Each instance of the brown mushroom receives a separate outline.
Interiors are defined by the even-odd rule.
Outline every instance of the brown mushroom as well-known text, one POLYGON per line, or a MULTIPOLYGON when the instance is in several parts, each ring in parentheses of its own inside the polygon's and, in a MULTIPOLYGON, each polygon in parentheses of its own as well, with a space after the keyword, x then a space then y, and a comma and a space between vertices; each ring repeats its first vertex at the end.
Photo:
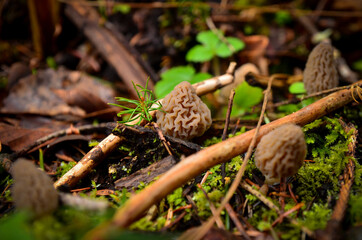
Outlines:
POLYGON ((303 80, 307 93, 310 94, 337 87, 339 82, 338 77, 336 66, 333 54, 333 48, 331 44, 325 42, 321 42, 316 46, 314 48, 310 54, 307 61, 306 66, 303 73, 303 80))
POLYGON ((262 172, 265 177, 265 183, 268 184, 278 183, 282 178, 294 175, 303 164, 306 154, 307 148, 302 129, 298 126, 293 124, 285 124, 275 129, 262 137, 255 151, 255 163, 258 169, 262 172))
POLYGON ((35 217, 41 216, 51 212, 55 210, 58 206, 58 194, 53 186, 53 182, 49 176, 44 172, 35 167, 33 163, 25 159, 18 159, 13 165, 11 169, 11 173, 14 180, 14 184, 12 188, 12 195, 15 206, 19 209, 27 210, 34 214, 35 217))
POLYGON ((211 113, 209 109, 196 94, 195 90, 189 82, 182 82, 174 88, 174 90, 165 97, 162 102, 162 111, 158 111, 156 114, 157 119, 157 123, 164 134, 186 140, 188 140, 201 135, 210 127, 212 122, 211 113))

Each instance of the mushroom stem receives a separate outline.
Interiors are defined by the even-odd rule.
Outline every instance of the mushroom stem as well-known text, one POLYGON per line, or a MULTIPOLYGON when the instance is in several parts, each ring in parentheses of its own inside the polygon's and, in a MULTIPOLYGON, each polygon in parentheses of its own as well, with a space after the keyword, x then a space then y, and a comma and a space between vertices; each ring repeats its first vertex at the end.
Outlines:
POLYGON ((263 195, 267 195, 269 188, 267 183, 264 183, 259 190, 261 194, 262 193, 263 195))

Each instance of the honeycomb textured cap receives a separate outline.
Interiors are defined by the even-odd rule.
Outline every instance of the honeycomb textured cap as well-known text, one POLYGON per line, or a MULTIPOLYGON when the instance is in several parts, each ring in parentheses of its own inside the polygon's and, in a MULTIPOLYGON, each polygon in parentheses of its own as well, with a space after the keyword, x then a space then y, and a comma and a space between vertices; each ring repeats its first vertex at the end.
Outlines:
POLYGON ((156 115, 157 119, 157 123, 160 127, 163 133, 167 135, 179 138, 184 140, 188 140, 201 135, 210 127, 212 122, 211 113, 209 109, 197 95, 194 89, 189 82, 182 82, 174 88, 174 90, 165 97, 162 102, 162 111, 158 111, 156 115))
POLYGON ((307 147, 305 141, 304 134, 300 126, 292 124, 285 124, 273 130, 262 137, 256 149, 255 156, 255 163, 257 167, 264 175, 266 179, 266 183, 269 184, 278 183, 282 177, 286 177, 291 176, 298 172, 299 169, 303 164, 306 155, 307 147))
POLYGON ((333 48, 331 44, 322 42, 315 46, 310 54, 307 61, 306 66, 303 73, 303 80, 307 93, 310 94, 321 91, 337 87, 339 82, 338 77, 336 66, 333 55, 333 48))
POLYGON ((33 213, 35 217, 41 216, 50 213, 55 210, 58 206, 58 195, 57 191, 53 188, 53 182, 49 176, 44 172, 36 168, 36 166, 31 162, 25 159, 18 159, 13 165, 11 169, 11 173, 14 180, 14 184, 12 188, 12 195, 16 208, 21 209, 28 210, 33 213))

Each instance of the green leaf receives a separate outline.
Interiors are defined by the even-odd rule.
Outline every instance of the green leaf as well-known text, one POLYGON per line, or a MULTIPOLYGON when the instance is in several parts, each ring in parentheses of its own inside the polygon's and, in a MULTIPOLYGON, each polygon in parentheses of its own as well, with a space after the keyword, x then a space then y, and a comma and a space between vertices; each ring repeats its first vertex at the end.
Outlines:
POLYGON ((234 53, 239 51, 245 47, 245 43, 240 40, 240 39, 232 37, 227 37, 226 39, 234 49, 232 52, 230 48, 226 43, 222 42, 220 43, 216 50, 216 55, 220 57, 225 58, 230 56, 234 53))
POLYGON ((186 60, 192 62, 204 62, 209 61, 213 58, 215 54, 213 49, 207 46, 200 45, 196 45, 189 50, 186 55, 186 60))
POLYGON ((190 81, 194 75, 195 74, 195 70, 193 67, 189 66, 178 66, 180 67, 175 67, 168 70, 161 74, 161 80, 155 84, 155 93, 158 98, 162 98, 165 96, 174 89, 175 86, 184 81, 190 81))
POLYGON ((262 89, 258 87, 254 87, 249 85, 248 83, 244 81, 235 89, 234 106, 244 109, 247 109, 257 104, 262 100, 263 96, 262 89))
POLYGON ((220 40, 216 34, 214 32, 210 31, 202 31, 204 32, 200 32, 196 37, 197 41, 210 48, 210 49, 214 49, 217 48, 220 41, 220 40))
POLYGON ((306 91, 304 87, 304 83, 302 82, 296 82, 292 84, 289 87, 289 92, 293 94, 302 94, 306 93, 306 91))
POLYGON ((18 239, 27 240, 31 240, 35 238, 31 235, 30 230, 27 225, 27 223, 29 220, 29 216, 24 212, 20 212, 15 214, 14 214, 3 219, 0 223, 0 225, 1 239, 5 240, 18 239))

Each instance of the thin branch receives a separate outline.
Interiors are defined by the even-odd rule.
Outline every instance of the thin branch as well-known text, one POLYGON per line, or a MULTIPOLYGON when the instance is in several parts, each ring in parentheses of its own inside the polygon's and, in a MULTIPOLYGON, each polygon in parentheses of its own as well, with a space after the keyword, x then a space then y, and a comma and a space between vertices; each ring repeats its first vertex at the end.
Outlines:
POLYGON ((295 104, 303 101, 310 98, 324 96, 324 95, 339 91, 345 89, 349 89, 353 87, 353 85, 350 85, 346 86, 338 87, 331 89, 325 90, 311 94, 304 96, 300 98, 297 98, 289 100, 283 101, 273 104, 273 107, 277 107, 288 104, 295 104))
POLYGON ((152 123, 162 143, 167 151, 169 155, 173 156, 173 154, 169 143, 165 138, 162 132, 158 126, 159 125, 155 122, 152 123))
MULTIPOLYGON (((280 211, 279 207, 275 205, 272 201, 268 200, 265 196, 258 191, 251 187, 250 185, 243 181, 240 185, 246 190, 248 191, 255 196, 260 200, 267 206, 271 209, 275 210, 275 211, 281 215, 283 214, 285 214, 280 211)), ((303 226, 301 226, 301 230, 307 234, 307 235, 313 239, 314 237, 314 232, 307 228, 303 226)), ((292 224, 300 226, 299 225, 299 224, 295 219, 291 218, 287 215, 286 216, 292 224)))
POLYGON ((227 211, 230 217, 233 221, 235 225, 238 230, 246 240, 251 240, 251 239, 247 233, 246 233, 245 229, 239 220, 236 213, 235 212, 232 208, 228 202, 225 206, 225 208, 227 211))
MULTIPOLYGON (((221 4, 214 2, 216 3, 208 2, 207 3, 201 2, 188 1, 176 2, 161 2, 139 3, 135 2, 121 3, 114 1, 99 1, 89 2, 91 1, 57 0, 60 2, 68 4, 75 2, 85 5, 98 7, 107 5, 108 3, 111 7, 117 4, 124 4, 129 6, 132 8, 150 8, 148 9, 157 8, 161 8, 169 9, 167 8, 198 7, 209 7, 219 9, 221 4)), ((281 7, 277 5, 256 6, 246 5, 242 5, 228 4, 223 6, 224 9, 235 10, 239 10, 254 9, 261 13, 275 13, 281 11, 281 10, 290 12, 293 11, 301 15, 312 15, 335 17, 361 17, 362 13, 359 11, 342 11, 322 10, 322 11, 302 9, 292 9, 286 5, 286 7, 281 7)))
MULTIPOLYGON (((235 96, 235 91, 233 88, 232 91, 230 93, 228 105, 225 122, 225 124, 222 136, 222 141, 226 140, 227 136, 228 129, 230 121, 230 117, 232 109, 234 96, 235 96)), ((225 184, 225 175, 226 177, 225 164, 227 163, 223 163, 221 166, 221 170, 222 180, 223 184, 225 184)))
POLYGON ((201 184, 197 184, 197 186, 203 193, 209 203, 209 206, 212 213, 215 218, 216 223, 219 228, 224 229, 225 229, 225 227, 219 215, 215 215, 218 213, 216 213, 216 209, 213 203, 210 199, 206 192, 203 188, 201 184))

